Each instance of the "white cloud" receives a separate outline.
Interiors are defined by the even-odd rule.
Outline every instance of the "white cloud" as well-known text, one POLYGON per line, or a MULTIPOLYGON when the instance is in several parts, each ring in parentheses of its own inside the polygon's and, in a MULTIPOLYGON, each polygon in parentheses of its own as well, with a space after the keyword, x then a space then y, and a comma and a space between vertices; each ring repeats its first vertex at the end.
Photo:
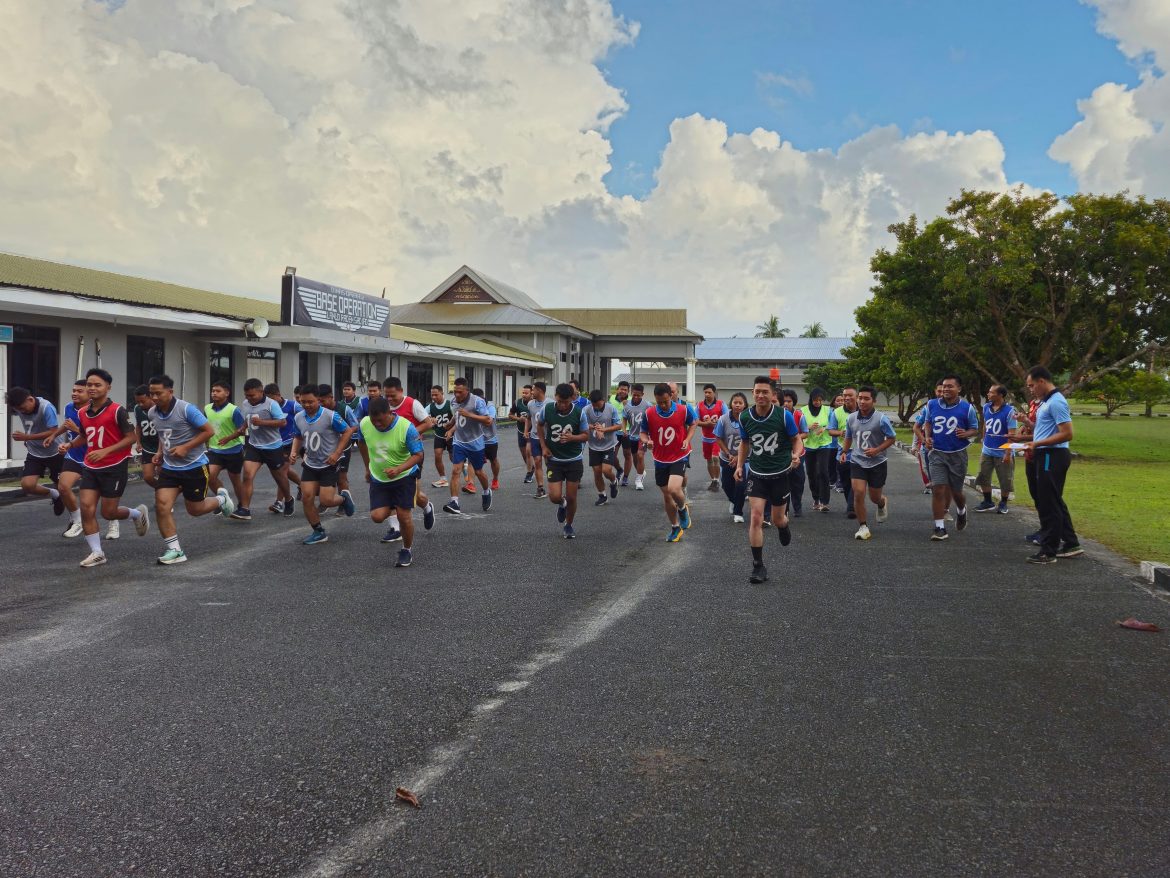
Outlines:
MULTIPOLYGON (((607 0, 130 0, 116 11, 93 1, 46 0, 0 5, 0 32, 22 34, 0 57, 0 193, 12 208, 0 214, 3 248, 253 295, 273 296, 282 266, 295 263, 306 275, 373 291, 388 285, 395 301, 414 301, 463 261, 515 283, 548 305, 687 306, 692 327, 711 334, 748 331, 771 311, 794 329, 819 318, 834 332, 846 331, 870 284, 868 258, 887 239, 886 226, 911 214, 934 216, 962 186, 1005 189, 1002 146, 992 132, 904 134, 893 128, 870 129, 835 151, 799 151, 775 132, 729 133, 721 121, 695 116, 676 120, 647 198, 614 197, 602 182, 611 165, 607 126, 626 109, 623 95, 606 81, 598 66, 608 53, 633 44, 638 27, 615 16, 607 0)), ((772 84, 806 93, 812 86, 797 79, 772 84)))

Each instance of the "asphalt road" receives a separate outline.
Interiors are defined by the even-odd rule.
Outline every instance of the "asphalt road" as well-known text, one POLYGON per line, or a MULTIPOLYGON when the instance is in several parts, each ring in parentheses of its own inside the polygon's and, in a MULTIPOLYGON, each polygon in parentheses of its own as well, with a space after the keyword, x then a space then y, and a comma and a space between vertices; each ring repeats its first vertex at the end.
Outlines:
MULTIPOLYGON (((504 484, 490 513, 458 520, 441 515, 436 530, 417 539, 414 567, 396 571, 360 496, 357 518, 327 521, 330 543, 304 548, 305 521, 261 514, 250 524, 178 517, 190 563, 166 569, 153 564, 162 540, 128 534, 108 547, 109 565, 82 571, 83 543, 64 540, 45 502, 0 507, 0 876, 784 874, 867 875, 1164 875, 1170 873, 1167 635, 1123 631, 1114 622, 1134 615, 1170 628, 1168 605, 1135 585, 1131 570, 1102 550, 1043 569, 1024 564, 1027 515, 980 516, 946 544, 930 543, 929 508, 909 457, 891 458, 892 516, 869 543, 855 542, 837 494, 831 515, 804 513, 786 550, 768 533, 769 584, 751 587, 745 529, 731 522, 722 496, 691 486, 695 525, 680 544, 667 544, 659 494, 629 490, 600 510, 586 490, 575 542, 562 541, 552 507, 519 483, 518 452, 506 434, 504 484), (399 785, 421 796, 421 811, 394 802, 399 785)), ((136 484, 130 502, 148 499, 136 484)))

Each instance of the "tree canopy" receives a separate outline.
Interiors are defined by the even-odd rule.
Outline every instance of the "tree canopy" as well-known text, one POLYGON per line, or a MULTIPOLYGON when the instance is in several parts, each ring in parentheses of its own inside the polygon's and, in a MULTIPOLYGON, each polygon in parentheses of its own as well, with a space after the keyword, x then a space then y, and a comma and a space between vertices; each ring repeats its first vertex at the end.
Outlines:
POLYGON ((766 322, 757 326, 756 338, 785 338, 789 332, 789 328, 779 326, 779 318, 775 315, 770 315, 766 322))

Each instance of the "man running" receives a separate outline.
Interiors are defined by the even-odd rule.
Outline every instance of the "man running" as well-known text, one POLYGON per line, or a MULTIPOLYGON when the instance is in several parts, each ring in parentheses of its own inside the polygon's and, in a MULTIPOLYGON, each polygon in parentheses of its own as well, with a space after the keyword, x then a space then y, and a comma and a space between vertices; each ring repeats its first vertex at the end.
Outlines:
POLYGON ((135 405, 132 413, 137 433, 136 443, 139 451, 139 460, 143 481, 153 489, 157 488, 156 468, 154 464, 154 457, 159 447, 159 441, 148 413, 154 404, 147 384, 140 384, 134 391, 135 405))
POLYGON ((439 478, 432 483, 432 487, 441 488, 450 486, 446 475, 444 460, 444 454, 448 452, 450 443, 447 438, 447 432, 452 422, 453 413, 450 401, 446 398, 443 388, 439 385, 434 385, 431 389, 431 402, 427 407, 427 416, 433 420, 434 446, 434 457, 435 465, 439 478))
POLYGON ((747 481, 743 479, 737 480, 734 475, 738 464, 738 452, 742 440, 739 428, 740 416, 747 407, 747 396, 737 390, 730 398, 728 410, 721 415, 715 426, 714 433, 719 450, 722 488, 729 501, 729 512, 734 523, 744 523, 744 506, 746 498, 747 481))
POLYGON ((644 385, 635 382, 631 389, 631 397, 623 406, 623 419, 627 427, 627 437, 625 451, 625 463, 622 486, 626 488, 631 471, 635 476, 635 491, 644 491, 644 475, 645 471, 644 450, 640 440, 641 426, 646 412, 651 406, 650 401, 644 397, 644 385))
POLYGON ((655 406, 648 409, 641 423, 640 442, 651 450, 655 468, 655 482, 662 492, 664 508, 671 527, 667 538, 668 542, 679 542, 683 532, 692 525, 685 492, 685 472, 691 449, 691 441, 699 426, 695 413, 688 405, 673 400, 670 384, 660 383, 654 387, 655 406))
POLYGON ((26 455, 22 470, 21 487, 25 495, 45 497, 51 501, 54 514, 60 516, 67 509, 57 487, 65 458, 56 447, 47 448, 43 442, 55 434, 60 424, 57 409, 47 400, 33 395, 28 389, 17 386, 9 389, 5 396, 6 405, 19 417, 22 429, 12 433, 12 440, 25 443, 26 455), (47 472, 51 485, 43 488, 38 482, 47 472))
POLYGON ((575 408, 582 409, 588 404, 587 400, 583 397, 580 391, 580 383, 575 379, 570 379, 569 383, 572 389, 572 401, 575 408))
POLYGON ((370 490, 370 518, 379 525, 395 515, 403 544, 398 553, 395 568, 411 566, 414 531, 412 512, 415 503, 417 474, 424 457, 423 445, 417 429, 409 422, 392 411, 389 401, 383 398, 375 398, 369 404, 370 414, 360 422, 359 449, 368 470, 370 490))
MULTIPOLYGON (((74 538, 82 534, 81 516, 79 503, 72 490, 79 483, 84 471, 85 446, 73 446, 72 443, 81 433, 79 412, 88 402, 87 386, 85 380, 74 381, 71 402, 65 406, 63 421, 43 444, 47 447, 53 447, 64 455, 61 472, 57 482, 58 491, 70 518, 70 525, 61 536, 68 538, 74 538), (66 437, 64 443, 59 443, 57 438, 64 433, 66 437)), ((116 539, 121 532, 115 527, 117 520, 111 520, 106 539, 116 539)))
POLYGON ((208 481, 211 491, 217 494, 222 486, 219 479, 220 473, 226 471, 237 498, 242 497, 242 474, 244 463, 244 441, 237 432, 245 426, 243 415, 230 399, 231 387, 226 381, 215 381, 211 387, 211 402, 204 407, 204 414, 214 431, 208 442, 207 454, 209 474, 208 481))
MULTIPOLYGON (((427 408, 419 401, 405 394, 401 380, 392 376, 384 380, 383 394, 397 416, 404 419, 414 427, 419 435, 434 425, 434 419, 429 416, 427 408)), ((420 461, 415 481, 416 486, 415 505, 423 511, 424 530, 429 531, 434 527, 435 519, 434 507, 428 497, 421 489, 421 476, 424 464, 420 461)), ((382 539, 383 543, 393 543, 402 538, 393 521, 382 539)))
POLYGON ((849 467, 855 517, 860 524, 854 538, 862 541, 872 539, 872 533, 867 524, 866 493, 877 508, 877 522, 884 522, 888 518, 889 502, 883 491, 887 476, 887 450, 894 444, 896 436, 893 426, 885 415, 875 410, 876 392, 873 387, 863 386, 857 391, 858 411, 848 416, 839 461, 849 467))
POLYGON ((713 383, 706 383, 703 390, 703 399, 698 403, 697 414, 702 433, 702 452, 710 479, 708 489, 711 493, 720 489, 718 449, 714 432, 716 424, 726 411, 723 401, 717 398, 717 388, 713 383))
POLYGON ((447 439, 451 444, 452 473, 449 487, 451 499, 443 508, 446 513, 461 514, 459 496, 461 465, 465 462, 469 463, 482 488, 482 508, 485 513, 490 509, 492 502, 492 491, 485 470, 485 427, 490 419, 487 405, 483 398, 471 393, 467 379, 460 377, 455 380, 453 399, 449 404, 454 419, 447 429, 447 439))
POLYGON ((1007 388, 1001 384, 995 384, 988 389, 983 409, 984 431, 979 473, 975 485, 982 491, 984 499, 974 510, 978 513, 988 512, 1009 513, 1008 501, 1013 491, 1015 462, 1011 451, 1000 447, 1010 441, 1010 437, 1018 428, 1015 410, 1007 401, 1007 388), (1000 500, 998 504, 993 501, 991 476, 993 472, 997 475, 1000 489, 1000 500))
POLYGON ((956 508, 956 531, 963 531, 968 523, 964 491, 968 464, 967 451, 971 438, 979 436, 978 414, 968 401, 959 398, 963 383, 957 375, 945 375, 941 382, 942 397, 928 402, 922 413, 922 424, 914 423, 915 434, 930 453, 928 472, 931 484, 934 527, 931 540, 940 541, 950 538, 944 522, 952 500, 956 508))
POLYGON ((69 444, 85 447, 84 470, 80 482, 80 505, 83 531, 90 553, 79 565, 87 568, 105 564, 107 559, 101 547, 97 516, 99 497, 102 517, 108 521, 131 519, 139 536, 145 536, 150 528, 146 505, 129 508, 119 504, 128 482, 128 466, 136 436, 132 419, 124 407, 108 398, 113 378, 105 369, 95 368, 86 372, 86 384, 89 404, 78 411, 80 434, 69 444))
POLYGON ((294 466, 303 449, 304 462, 301 474, 302 508, 312 531, 302 542, 305 546, 328 542, 328 536, 321 522, 318 505, 323 508, 340 508, 347 517, 351 517, 356 509, 349 489, 338 490, 338 464, 343 454, 349 447, 357 426, 347 421, 338 411, 324 407, 320 401, 319 390, 329 387, 323 384, 316 393, 312 387, 304 387, 301 398, 302 409, 294 415, 294 436, 289 461, 294 466))
POLYGON ((250 521, 252 517, 250 507, 256 475, 262 465, 267 467, 277 487, 279 500, 291 496, 286 470, 286 462, 282 449, 281 429, 286 425, 285 413, 279 404, 265 395, 263 382, 251 377, 244 384, 245 400, 238 406, 245 423, 226 438, 233 439, 248 434, 244 452, 243 476, 237 507, 230 517, 236 520, 250 521))
POLYGON ((542 381, 535 381, 532 387, 531 397, 528 403, 528 414, 524 422, 524 434, 529 443, 531 456, 534 462, 534 469, 537 488, 533 498, 539 500, 547 496, 545 488, 544 474, 545 468, 543 454, 541 418, 547 403, 546 392, 546 383, 542 381))
POLYGON ((854 506, 852 486, 851 463, 847 460, 841 461, 841 452, 847 430, 848 416, 858 410, 857 399, 857 389, 851 385, 844 388, 840 396, 841 404, 834 411, 836 428, 828 430, 834 438, 834 454, 838 467, 838 476, 845 502, 847 519, 856 519, 856 512, 854 506))
POLYGON ((209 475, 206 445, 216 429, 196 406, 174 396, 174 381, 167 374, 149 378, 149 391, 154 404, 148 414, 160 439, 160 446, 154 460, 159 472, 155 499, 156 519, 166 550, 156 561, 164 566, 187 562, 187 556, 180 543, 173 512, 174 505, 181 493, 188 516, 195 517, 213 513, 230 516, 236 506, 222 486, 209 498, 209 475))
POLYGON ((627 451, 627 436, 625 429, 624 408, 630 397, 630 382, 624 380, 618 383, 615 393, 608 400, 618 416, 619 429, 616 433, 617 447, 614 452, 615 458, 614 467, 623 485, 628 486, 627 472, 622 464, 622 457, 627 451))
MULTIPOLYGON (((806 476, 803 464, 803 456, 806 452, 802 450, 802 465, 794 470, 789 474, 791 495, 790 504, 793 517, 802 517, 802 503, 806 482, 806 476)), ((808 426, 804 418, 803 411, 799 406, 797 393, 791 389, 784 389, 779 397, 783 402, 783 406, 792 414, 803 444, 808 435, 808 426)))
POLYGON ((557 508, 557 522, 563 525, 564 539, 575 539, 574 525, 579 485, 583 475, 583 444, 589 437, 587 415, 574 405, 572 385, 562 382, 555 389, 555 401, 546 403, 539 421, 539 439, 542 459, 547 467, 548 498, 557 508))
MULTIPOLYGON (((289 457, 291 452, 295 414, 303 408, 297 401, 284 399, 279 388, 274 382, 264 386, 264 393, 280 407, 285 419, 284 426, 280 428, 281 454, 284 460, 282 471, 286 481, 299 487, 300 477, 289 465, 289 457)), ((295 503, 289 487, 283 496, 278 496, 277 500, 269 506, 269 511, 276 514, 282 513, 289 517, 295 512, 295 503)))
POLYGON ((771 523, 775 526, 781 546, 790 545, 791 537, 787 508, 790 493, 789 474, 800 466, 803 443, 792 412, 776 403, 775 386, 767 376, 757 376, 753 384, 754 405, 741 413, 739 420, 740 444, 735 475, 737 481, 747 480, 747 494, 750 506, 749 541, 753 562, 749 582, 759 584, 768 580, 768 574, 763 559, 763 525, 766 506, 771 508, 771 523))
MULTIPOLYGON (((923 494, 931 494, 929 470, 929 452, 923 440, 923 435, 919 429, 915 429, 912 450, 916 455, 919 467, 920 476, 924 485, 923 494)), ((912 422, 915 427, 920 428, 925 424, 926 409, 925 405, 912 422)), ((942 399, 942 380, 936 383, 934 394, 936 399, 942 399)))
POLYGON ((516 425, 517 442, 526 468, 526 474, 523 480, 523 484, 529 484, 533 482, 537 465, 531 453, 530 442, 525 426, 528 413, 528 404, 531 399, 532 385, 527 384, 522 387, 520 397, 514 401, 509 411, 509 417, 516 425))
POLYGON ((590 404, 584 408, 588 430, 589 464, 593 471, 595 487, 599 495, 595 506, 602 506, 618 496, 618 474, 616 456, 618 442, 616 433, 620 428, 620 421, 614 408, 605 398, 602 390, 593 390, 590 395, 590 404), (607 495, 605 481, 610 482, 607 495))
POLYGON ((498 410, 494 403, 486 399, 486 395, 482 388, 473 388, 472 394, 484 399, 489 419, 484 425, 484 452, 486 464, 490 464, 491 474, 491 481, 490 488, 493 492, 499 489, 499 482, 500 464, 498 459, 499 445, 499 440, 497 422, 498 410))

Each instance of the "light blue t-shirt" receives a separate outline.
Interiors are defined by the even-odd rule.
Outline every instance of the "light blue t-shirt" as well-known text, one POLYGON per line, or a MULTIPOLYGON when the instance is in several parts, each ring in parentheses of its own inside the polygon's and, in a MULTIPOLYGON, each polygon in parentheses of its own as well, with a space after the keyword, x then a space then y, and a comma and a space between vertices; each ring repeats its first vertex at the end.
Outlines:
POLYGON ((497 407, 492 403, 488 402, 486 405, 486 412, 491 419, 489 424, 484 425, 484 439, 485 445, 488 444, 498 445, 498 439, 496 419, 497 419, 497 407))
MULTIPOLYGON (((1036 419, 1033 437, 1034 442, 1056 435, 1060 424, 1071 423, 1071 412, 1066 398, 1060 391, 1054 390, 1038 407, 1036 413, 1036 419)), ((1042 446, 1042 449, 1051 447, 1068 448, 1070 443, 1066 441, 1055 444, 1042 446)))
POLYGON ((286 413, 278 403, 265 396, 258 404, 254 405, 244 399, 237 406, 249 427, 247 443, 256 449, 267 450, 280 448, 283 443, 282 433, 286 425, 286 413), (278 427, 265 427, 252 425, 253 415, 265 420, 280 420, 282 425, 278 427))

